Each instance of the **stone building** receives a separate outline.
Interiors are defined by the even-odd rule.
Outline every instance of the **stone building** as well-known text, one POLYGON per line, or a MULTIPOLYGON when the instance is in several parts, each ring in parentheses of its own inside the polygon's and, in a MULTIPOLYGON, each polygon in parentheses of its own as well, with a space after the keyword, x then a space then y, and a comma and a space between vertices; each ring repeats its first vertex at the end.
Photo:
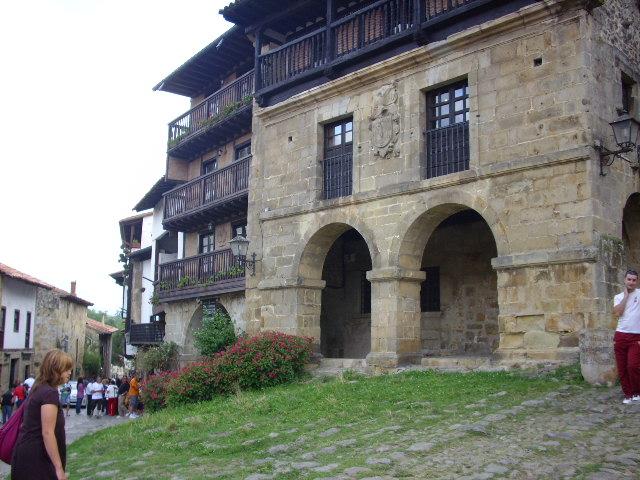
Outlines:
MULTIPOLYGON (((164 229, 183 231, 186 255, 194 255, 207 229, 223 239, 246 194, 246 224, 241 225, 258 260, 255 275, 246 275, 230 303, 240 327, 250 332, 277 330, 314 337, 317 352, 325 358, 357 358, 375 370, 403 364, 565 362, 577 359, 582 334, 584 373, 592 381, 610 378, 612 365, 589 356, 598 341, 610 341, 611 299, 628 264, 637 267, 640 203, 636 151, 626 152, 627 160, 602 166, 598 144, 616 150, 610 124, 624 111, 637 119, 640 115, 640 10, 636 0, 586 1, 545 1, 335 0, 315 1, 237 0, 220 11, 225 18, 237 25, 225 35, 227 48, 251 41, 250 62, 238 53, 230 64, 220 39, 188 61, 156 88, 192 97, 192 109, 170 124, 166 177, 188 182, 165 195, 164 229), (222 165, 249 136, 245 118, 250 112, 251 157, 247 188, 235 173, 206 177, 206 162, 213 158, 222 165), (250 75, 253 106, 242 87, 250 75), (234 102, 217 103, 231 94, 234 102)), ((199 309, 193 299, 224 292, 216 276, 208 286, 200 260, 190 300, 180 292, 192 280, 184 260, 168 274, 165 289, 167 332, 184 347, 199 309)))
POLYGON ((87 308, 91 303, 77 296, 75 290, 75 281, 71 285, 71 293, 67 292, 8 266, 0 263, 0 302, 1 306, 0 333, 0 387, 3 391, 16 380, 21 381, 35 375, 45 353, 52 348, 59 348, 69 353, 74 360, 76 368, 76 375, 81 371, 84 350, 85 324, 87 317, 87 308))
POLYGON ((74 359, 74 377, 82 374, 82 365, 84 353, 85 337, 85 326, 87 319, 87 309, 92 303, 77 296, 76 291, 76 282, 71 282, 70 293, 55 287, 51 288, 39 287, 37 291, 35 321, 34 356, 34 363, 36 368, 40 365, 45 353, 51 349, 58 348, 68 353, 74 359))
POLYGON ((85 322, 86 330, 86 335, 84 340, 86 344, 87 348, 95 348, 99 353, 101 359, 102 369, 101 375, 111 379, 112 371, 112 366, 111 361, 113 346, 112 335, 118 331, 118 328, 112 326, 99 321, 87 318, 85 322))

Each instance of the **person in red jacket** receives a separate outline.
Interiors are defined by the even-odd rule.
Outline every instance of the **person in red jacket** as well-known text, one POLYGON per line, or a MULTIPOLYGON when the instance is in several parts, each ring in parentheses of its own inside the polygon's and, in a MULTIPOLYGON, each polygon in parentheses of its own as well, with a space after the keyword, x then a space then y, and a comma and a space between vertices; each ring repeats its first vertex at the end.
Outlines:
POLYGON ((20 406, 24 401, 26 397, 27 393, 27 390, 24 385, 20 382, 16 380, 14 384, 14 389, 15 405, 16 409, 20 407, 20 406))

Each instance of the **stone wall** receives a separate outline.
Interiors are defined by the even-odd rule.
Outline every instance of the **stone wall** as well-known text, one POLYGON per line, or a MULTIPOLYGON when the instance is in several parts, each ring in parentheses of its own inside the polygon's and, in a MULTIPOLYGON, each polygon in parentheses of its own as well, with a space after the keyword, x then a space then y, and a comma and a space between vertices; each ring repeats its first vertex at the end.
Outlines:
POLYGON ((35 366, 38 367, 47 351, 56 348, 64 350, 66 338, 66 351, 74 361, 74 375, 80 374, 82 370, 82 362, 84 353, 87 313, 87 307, 61 298, 55 291, 42 288, 38 288, 36 300, 36 305, 34 347, 34 358, 35 366))
MULTIPOLYGON (((423 252, 436 227, 451 215, 472 208, 485 220, 495 243, 500 338, 497 353, 509 359, 564 360, 577 357, 577 332, 605 315, 600 288, 595 284, 601 253, 593 198, 599 190, 591 140, 591 61, 590 22, 584 10, 536 4, 502 18, 365 68, 254 114, 254 148, 249 201, 249 237, 260 261, 257 276, 247 279, 247 325, 250 330, 270 329, 312 336, 321 343, 322 265, 330 246, 347 228, 354 228, 364 237, 371 255, 372 308, 370 365, 391 366, 401 361, 415 361, 423 347, 419 298, 423 252), (470 100, 470 170, 424 180, 425 91, 464 78, 468 79, 470 100), (322 200, 323 125, 345 117, 353 117, 353 195, 329 200, 322 200), (371 135, 380 102, 387 102, 397 127, 383 149, 371 135)), ((484 318, 496 318, 496 304, 491 300, 484 306, 484 318)), ((495 345, 496 331, 494 326, 484 333, 488 345, 495 345)), ((475 338, 476 331, 462 334, 475 338)))

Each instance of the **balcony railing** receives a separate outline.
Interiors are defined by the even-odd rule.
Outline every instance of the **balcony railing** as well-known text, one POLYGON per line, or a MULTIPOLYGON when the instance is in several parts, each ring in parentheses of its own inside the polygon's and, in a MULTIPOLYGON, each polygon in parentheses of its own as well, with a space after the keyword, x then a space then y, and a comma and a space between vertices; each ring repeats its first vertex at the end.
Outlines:
POLYGON ((175 296, 185 297, 194 294, 244 290, 245 268, 236 260, 230 249, 204 254, 159 265, 158 278, 156 289, 160 300, 175 296))
POLYGON ((168 149, 170 150, 198 133, 207 129, 229 117, 242 108, 251 104, 254 91, 254 72, 250 71, 233 82, 214 93, 198 105, 173 121, 169 125, 168 149))
POLYGON ((129 335, 129 344, 134 345, 157 344, 162 343, 165 334, 164 325, 159 322, 150 322, 152 323, 134 324, 130 324, 129 335))
POLYGON ((350 57, 355 57, 361 52, 376 49, 437 22, 438 17, 444 18, 463 10, 462 8, 473 3, 478 5, 489 0, 380 0, 368 6, 336 20, 329 24, 259 56, 258 60, 259 74, 256 83, 256 90, 261 91, 313 72, 317 72, 341 63, 350 57))
POLYGON ((469 122, 461 122, 446 127, 438 128, 426 131, 426 178, 430 178, 470 169, 469 168, 469 122))
POLYGON ((249 179, 251 156, 247 156, 226 167, 197 178, 170 191, 165 194, 164 220, 168 221, 177 217, 201 211, 207 207, 222 203, 247 192, 249 179))

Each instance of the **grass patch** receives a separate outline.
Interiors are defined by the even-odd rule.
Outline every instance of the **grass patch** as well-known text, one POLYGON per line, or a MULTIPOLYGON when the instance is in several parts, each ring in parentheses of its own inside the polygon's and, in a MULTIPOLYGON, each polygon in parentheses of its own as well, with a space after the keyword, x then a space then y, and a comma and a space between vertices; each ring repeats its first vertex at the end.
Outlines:
MULTIPOLYGON (((261 391, 241 392, 229 397, 146 415, 140 419, 95 433, 70 446, 68 466, 72 478, 89 477, 103 470, 119 470, 113 477, 122 478, 129 474, 141 479, 185 478, 190 479, 212 478, 214 472, 223 478, 243 478, 252 473, 273 473, 278 461, 293 462, 313 460, 322 465, 337 463, 336 473, 350 466, 362 466, 373 451, 385 452, 388 446, 400 442, 411 443, 431 427, 469 421, 470 413, 488 413, 520 403, 524 400, 541 396, 563 384, 579 385, 581 381, 576 368, 571 366, 539 377, 507 372, 479 372, 462 374, 415 371, 394 375, 367 377, 348 372, 334 379, 314 379, 261 391), (98 466, 103 462, 114 462, 104 466, 98 466)), ((301 471, 279 473, 276 478, 301 478, 301 471)), ((389 468, 385 465, 367 465, 373 472, 383 474, 389 468)), ((305 471, 307 479, 331 475, 305 471)))

